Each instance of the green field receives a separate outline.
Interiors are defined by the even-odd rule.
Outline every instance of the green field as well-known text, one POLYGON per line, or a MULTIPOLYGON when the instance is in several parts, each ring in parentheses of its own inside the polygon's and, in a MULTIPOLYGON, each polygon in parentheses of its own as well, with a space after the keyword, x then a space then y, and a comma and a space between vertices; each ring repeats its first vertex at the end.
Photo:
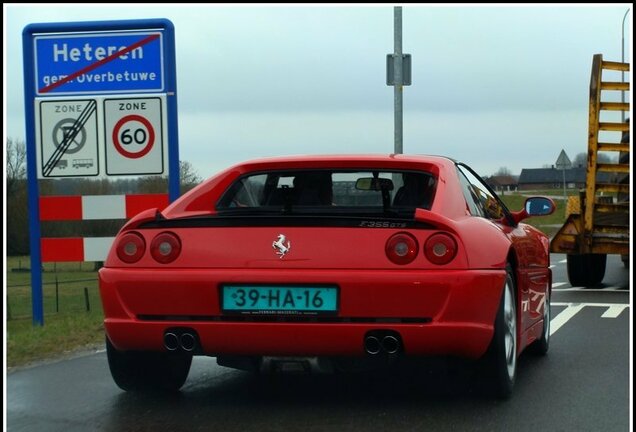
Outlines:
POLYGON ((84 347, 92 347, 104 344, 103 315, 97 284, 97 274, 92 263, 46 263, 42 272, 43 288, 44 326, 33 326, 32 311, 32 296, 30 282, 31 277, 29 269, 30 262, 28 257, 8 257, 6 268, 7 284, 6 291, 7 313, 7 366, 11 367, 24 365, 37 360, 61 356, 84 347), (85 294, 88 293, 88 305, 85 294))

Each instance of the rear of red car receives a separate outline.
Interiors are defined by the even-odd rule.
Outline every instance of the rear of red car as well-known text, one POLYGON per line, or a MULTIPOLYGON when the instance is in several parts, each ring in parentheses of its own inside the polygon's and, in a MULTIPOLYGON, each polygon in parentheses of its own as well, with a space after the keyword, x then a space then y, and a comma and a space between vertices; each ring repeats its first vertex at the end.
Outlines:
MULTIPOLYGON (((220 198, 213 213, 190 218, 164 219, 158 213, 133 221, 118 237, 100 277, 108 337, 118 350, 183 350, 181 339, 196 352, 209 355, 328 356, 333 355, 362 356, 384 350, 409 354, 451 354, 474 358, 481 356, 488 346, 506 272, 496 268, 470 269, 465 245, 450 225, 442 227, 430 212, 421 211, 416 220, 414 209, 392 212, 382 210, 382 193, 398 196, 399 186, 383 192, 381 183, 362 185, 373 180, 374 172, 387 179, 403 174, 402 170, 336 170, 342 179, 348 173, 350 190, 343 193, 352 202, 366 197, 350 197, 355 194, 378 197, 375 212, 369 204, 343 206, 332 202, 329 207, 316 203, 285 210, 283 201, 273 204, 274 212, 260 202, 234 205, 241 192, 220 198)), ((303 170, 280 170, 273 193, 290 188, 303 170)), ((431 208, 434 193, 447 193, 433 170, 422 173, 422 182, 431 182, 427 207, 431 208)))
POLYGON ((489 346, 506 276, 505 263, 486 265, 483 258, 469 256, 461 218, 452 218, 458 194, 450 170, 431 164, 420 167, 286 167, 261 171, 236 172, 187 197, 189 207, 177 204, 165 214, 147 210, 122 229, 99 276, 108 341, 116 351, 181 352, 223 357, 359 357, 395 355, 455 355, 473 359, 482 356, 489 346), (420 190, 408 189, 412 182, 424 187, 420 190), (325 181, 328 193, 316 184, 325 181))

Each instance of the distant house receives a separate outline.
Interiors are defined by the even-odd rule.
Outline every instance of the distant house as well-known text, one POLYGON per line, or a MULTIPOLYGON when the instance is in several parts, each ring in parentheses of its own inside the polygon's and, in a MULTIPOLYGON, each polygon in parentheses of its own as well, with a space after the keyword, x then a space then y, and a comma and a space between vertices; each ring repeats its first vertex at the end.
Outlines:
POLYGON ((485 180, 491 188, 498 192, 511 191, 516 191, 518 187, 518 180, 514 176, 504 175, 499 176, 492 176, 485 179, 485 180))
POLYGON ((518 183, 518 189, 521 191, 525 190, 552 189, 563 188, 564 176, 565 173, 565 180, 566 188, 572 189, 585 187, 586 177, 586 168, 582 167, 578 167, 564 170, 554 168, 526 169, 522 169, 518 183))

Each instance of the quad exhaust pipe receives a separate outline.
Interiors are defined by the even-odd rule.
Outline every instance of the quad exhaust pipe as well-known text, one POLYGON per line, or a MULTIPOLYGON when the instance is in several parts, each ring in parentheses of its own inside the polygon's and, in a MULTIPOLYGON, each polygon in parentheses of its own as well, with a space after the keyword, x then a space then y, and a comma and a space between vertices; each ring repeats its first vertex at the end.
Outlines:
POLYGON ((391 355, 396 354, 402 349, 402 343, 399 334, 392 332, 374 332, 367 335, 364 339, 364 349, 367 354, 374 356, 383 353, 391 355))
POLYGON ((364 348, 366 353, 371 355, 375 355, 380 353, 382 349, 382 345, 380 341, 377 337, 373 336, 367 336, 364 341, 364 348))
POLYGON ((397 353, 400 348, 400 343, 396 337, 389 335, 386 336, 382 338, 382 347, 385 352, 389 354, 393 354, 397 353))
POLYGON ((167 329, 164 334, 164 346, 167 351, 173 352, 180 350, 187 352, 192 352, 198 347, 198 339, 195 332, 190 329, 167 329))
POLYGON ((175 333, 170 332, 166 332, 164 335, 164 344, 165 348, 169 351, 176 351, 179 347, 179 339, 175 333))
POLYGON ((180 346, 183 350, 188 352, 192 352, 196 346, 196 340, 195 336, 191 333, 183 333, 180 338, 179 340, 180 344, 180 346))

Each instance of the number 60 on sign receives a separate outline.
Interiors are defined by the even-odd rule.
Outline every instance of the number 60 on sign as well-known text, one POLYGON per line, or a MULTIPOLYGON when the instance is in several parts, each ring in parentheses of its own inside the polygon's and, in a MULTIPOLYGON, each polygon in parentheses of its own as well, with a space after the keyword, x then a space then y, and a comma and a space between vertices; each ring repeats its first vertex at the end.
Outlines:
POLYGON ((163 174, 164 168, 162 127, 163 111, 162 113, 163 98, 159 97, 144 98, 110 99, 104 100, 104 106, 106 141, 106 170, 109 175, 144 174, 163 174))

